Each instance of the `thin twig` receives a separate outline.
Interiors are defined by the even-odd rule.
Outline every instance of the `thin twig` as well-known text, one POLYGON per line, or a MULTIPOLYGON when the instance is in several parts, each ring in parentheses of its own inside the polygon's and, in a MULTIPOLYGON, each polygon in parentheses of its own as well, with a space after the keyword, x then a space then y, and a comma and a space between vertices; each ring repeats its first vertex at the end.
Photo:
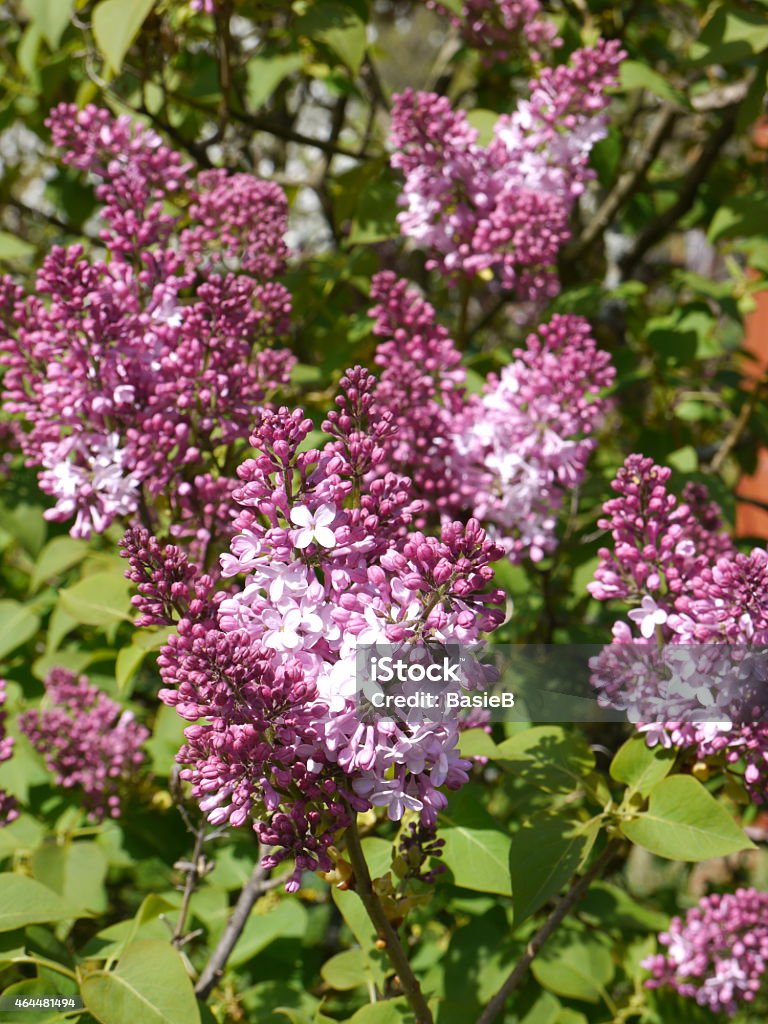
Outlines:
POLYGON ((477 1020, 477 1024, 491 1024, 502 1010, 508 998, 519 986, 526 976, 531 964, 544 945, 574 907, 586 894, 592 882, 600 876, 615 856, 621 844, 620 841, 611 841, 606 847, 604 851, 585 874, 573 883, 570 889, 559 901, 550 915, 528 944, 525 954, 517 963, 499 990, 489 1002, 477 1020))
POLYGON ((10 197, 5 200, 6 204, 24 216, 42 221, 66 233, 76 237, 86 236, 97 242, 96 236, 88 235, 83 231, 68 223, 55 214, 47 212, 42 209, 31 207, 15 197, 10 197))
POLYGON ((261 856, 259 856, 249 879, 241 891, 224 931, 216 947, 202 971, 195 986, 195 993, 199 999, 206 999, 219 979, 230 956, 243 930, 255 903, 270 883, 277 880, 265 879, 265 871, 261 865, 261 856))
POLYGON ((205 837, 206 824, 204 819, 196 830, 193 851, 190 861, 186 864, 186 875, 181 906, 171 941, 178 947, 184 943, 186 924, 192 897, 198 885, 203 873, 201 862, 205 837))
POLYGON ((634 194, 642 184, 648 171, 659 153, 671 130, 680 112, 671 104, 665 104, 661 109, 641 150, 633 159, 631 168, 621 175, 592 218, 578 237, 565 251, 564 260, 574 260, 579 258, 605 231, 618 211, 634 194))
POLYGON ((739 442, 750 421, 766 383, 766 377, 764 377, 753 386, 748 400, 743 405, 730 430, 714 455, 708 467, 711 472, 718 473, 731 453, 739 442))
MULTIPOLYGON (((293 142, 320 150, 325 153, 346 156, 359 160, 371 159, 372 154, 365 152, 361 153, 343 146, 332 144, 327 140, 306 135, 268 115, 249 114, 230 106, 228 110, 229 119, 245 125, 256 131, 263 131, 285 141, 293 142)), ((167 94, 170 99, 191 109, 200 111, 215 120, 217 113, 210 105, 197 101, 190 97, 168 89, 167 94)))
POLYGON ((619 265, 624 277, 629 277, 648 250, 660 242, 694 204, 700 187, 707 178, 710 169, 717 159, 723 147, 735 130, 739 107, 732 107, 723 113, 722 120, 716 129, 707 139, 701 148, 700 154, 680 184, 677 199, 640 233, 631 250, 620 259, 619 265))
POLYGON ((416 1024, 433 1024, 432 1014, 395 929, 390 922, 374 889, 361 844, 356 822, 353 816, 352 823, 346 834, 348 852, 355 878, 355 888, 378 935, 385 942, 388 955, 397 975, 402 989, 416 1016, 416 1024))

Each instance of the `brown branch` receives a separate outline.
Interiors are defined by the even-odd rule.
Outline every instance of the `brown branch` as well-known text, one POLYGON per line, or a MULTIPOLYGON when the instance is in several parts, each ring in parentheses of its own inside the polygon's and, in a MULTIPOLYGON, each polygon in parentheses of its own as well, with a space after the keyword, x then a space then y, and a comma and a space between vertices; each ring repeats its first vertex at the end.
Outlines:
POLYGON ((753 386, 749 399, 743 405, 731 428, 709 463, 708 469, 714 473, 719 472, 726 460, 738 443, 746 429, 768 380, 765 376, 753 386))
POLYGON ((233 120, 238 120, 257 131, 262 131, 287 141, 296 143, 317 149, 326 154, 346 156, 359 160, 371 159, 371 154, 365 152, 361 153, 343 146, 334 144, 322 139, 308 136, 289 127, 280 124, 267 116, 248 115, 231 109, 230 114, 233 120))
POLYGON ((228 922, 216 947, 202 971, 195 986, 195 994, 200 999, 206 999, 219 979, 230 956, 245 926, 255 902, 273 882, 277 884, 279 880, 265 879, 265 872, 261 865, 260 855, 248 881, 241 891, 228 922))
POLYGON ((416 1024, 433 1024, 432 1014, 423 994, 418 980, 414 974, 397 933, 387 917, 380 901, 374 890, 371 878, 362 848, 356 822, 353 815, 352 823, 346 834, 347 849, 355 878, 355 888, 378 935, 385 942, 388 955, 395 970, 402 989, 416 1016, 416 1024))
POLYGON ((564 260, 574 260, 579 258, 605 231, 620 208, 627 203, 642 184, 650 167, 658 155, 671 130, 680 111, 671 104, 665 104, 661 109, 642 148, 633 161, 633 166, 619 177, 611 191, 606 197, 591 220, 573 243, 567 247, 563 255, 564 260))
POLYGON ((592 882, 600 876, 615 856, 621 845, 620 841, 612 841, 584 875, 573 883, 570 889, 559 901, 550 915, 528 944, 525 954, 517 963, 499 990, 489 1002, 477 1020, 477 1024, 491 1024, 502 1010, 506 1001, 524 980, 533 961, 547 941, 575 906, 586 894, 592 882))
POLYGON ((195 831, 195 841, 190 861, 185 864, 186 874, 181 907, 171 940, 178 948, 184 944, 186 924, 192 897, 204 872, 201 860, 205 838, 206 824, 204 819, 195 831))
POLYGON ((712 166, 718 158, 723 147, 735 130, 738 112, 738 107, 734 106, 725 111, 719 125, 702 146, 698 157, 681 183, 677 199, 642 231, 637 238, 631 250, 620 259, 619 265, 624 277, 629 277, 647 252, 662 240, 665 236, 692 207, 702 184, 706 179, 712 166))
MULTIPOLYGON (((249 114, 230 106, 227 111, 230 119, 247 126, 256 131, 263 131, 285 141, 296 143, 317 149, 327 154, 347 156, 359 160, 369 159, 373 155, 366 152, 358 152, 343 146, 335 145, 326 140, 306 135, 268 115, 249 114)), ((210 106, 172 90, 166 90, 167 97, 178 103, 205 114, 215 121, 218 112, 210 106)))
POLYGON ((36 219, 75 237, 88 237, 97 242, 96 236, 91 236, 68 223, 55 214, 46 212, 41 209, 31 207, 15 197, 9 197, 5 200, 7 205, 25 217, 36 219))

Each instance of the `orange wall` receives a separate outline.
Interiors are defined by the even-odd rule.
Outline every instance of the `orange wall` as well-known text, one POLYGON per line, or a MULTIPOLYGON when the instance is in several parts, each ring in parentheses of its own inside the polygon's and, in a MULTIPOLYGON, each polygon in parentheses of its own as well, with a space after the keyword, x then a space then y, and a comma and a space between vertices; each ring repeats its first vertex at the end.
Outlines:
MULTIPOLYGON (((762 375, 768 368, 768 291, 756 295, 757 309, 747 318, 745 347, 756 356, 757 362, 750 364, 749 376, 762 375)), ((736 512, 736 535, 768 538, 768 512, 752 505, 738 502, 736 512)), ((768 504, 768 450, 762 448, 758 455, 758 465, 754 475, 742 478, 737 490, 738 494, 756 499, 768 504)))

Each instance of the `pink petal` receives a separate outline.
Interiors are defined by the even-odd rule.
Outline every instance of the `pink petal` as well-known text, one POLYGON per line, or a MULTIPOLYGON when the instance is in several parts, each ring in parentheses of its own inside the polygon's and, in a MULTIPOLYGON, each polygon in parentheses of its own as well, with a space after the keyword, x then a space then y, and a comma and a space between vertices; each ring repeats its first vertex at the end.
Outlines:
POLYGON ((302 527, 310 527, 312 524, 312 517, 309 509, 305 506, 300 505, 292 508, 290 512, 290 520, 296 525, 302 527))

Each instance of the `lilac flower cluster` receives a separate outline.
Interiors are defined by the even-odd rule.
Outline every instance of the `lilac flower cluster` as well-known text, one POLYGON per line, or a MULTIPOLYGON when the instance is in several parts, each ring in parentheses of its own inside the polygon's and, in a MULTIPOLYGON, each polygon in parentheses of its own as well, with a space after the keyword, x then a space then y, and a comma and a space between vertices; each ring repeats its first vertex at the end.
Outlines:
POLYGON ((47 517, 59 521, 75 518, 71 533, 83 537, 105 530, 116 517, 148 516, 147 506, 164 494, 174 503, 173 518, 178 531, 191 530, 203 544, 212 531, 229 527, 220 517, 234 486, 226 466, 226 447, 246 437, 252 411, 287 380, 294 360, 288 351, 265 347, 286 330, 291 297, 274 278, 284 267, 287 203, 279 187, 245 175, 210 170, 193 177, 190 168, 151 131, 93 106, 80 110, 65 104, 53 110, 48 123, 65 162, 94 178, 104 226, 100 233, 109 258, 88 257, 80 245, 50 250, 38 274, 33 294, 27 295, 7 277, 0 282, 0 356, 7 367, 4 379, 5 407, 20 417, 18 440, 29 464, 41 467, 40 486, 56 500, 47 517), (207 452, 221 453, 221 471, 214 470, 207 452))
POLYGON ((404 173, 403 210, 398 217, 402 232, 430 253, 427 268, 466 278, 496 275, 502 286, 530 299, 557 293, 558 283, 554 267, 559 249, 569 237, 568 220, 572 206, 592 175, 587 163, 593 145, 605 136, 607 123, 603 112, 623 54, 617 41, 600 41, 595 47, 574 52, 568 65, 544 69, 539 78, 530 82, 530 98, 519 103, 515 113, 498 118, 490 144, 482 146, 464 111, 454 110, 447 99, 436 94, 407 91, 394 98, 391 131, 394 152, 390 163, 404 173))
POLYGON ((503 61, 522 49, 530 49, 532 59, 538 59, 541 50, 560 45, 555 26, 541 17, 541 4, 536 0, 463 0, 460 13, 441 3, 428 0, 428 5, 449 19, 460 32, 467 45, 485 54, 492 60, 503 61))
POLYGON ((466 395, 463 386, 465 376, 459 353, 444 328, 436 322, 433 308, 391 273, 381 273, 373 279, 375 334, 387 339, 378 344, 375 360, 383 369, 375 399, 392 413, 395 434, 382 442, 386 457, 380 467, 409 475, 427 511, 442 518, 470 514, 482 522, 510 557, 540 559, 555 548, 557 515, 566 494, 581 484, 595 440, 591 435, 607 414, 608 402, 602 394, 615 377, 608 354, 598 349, 586 320, 576 316, 557 316, 527 338, 525 347, 514 350, 512 362, 499 375, 489 375, 483 395, 466 395))
POLYGON ((498 376, 490 376, 483 396, 472 396, 454 427, 455 469, 465 500, 515 561, 526 555, 536 562, 556 547, 557 514, 566 495, 580 485, 586 472, 587 460, 596 443, 591 432, 605 418, 608 402, 600 393, 612 384, 615 373, 608 354, 598 349, 585 319, 570 315, 559 315, 528 337, 525 348, 513 351, 513 359, 498 376))
MULTIPOLYGON (((3 708, 6 701, 6 681, 0 678, 0 763, 9 760, 13 754, 14 738, 5 734, 5 724, 7 713, 3 708)), ((0 827, 7 825, 15 819, 19 814, 15 798, 0 787, 0 827)))
POLYGON ((250 819, 262 842, 279 848, 268 864, 293 854, 296 868, 288 887, 297 888, 302 870, 331 870, 327 848, 352 811, 381 805, 395 821, 408 810, 418 811, 424 825, 433 824, 447 801, 441 787, 457 788, 467 781, 468 763, 457 754, 458 722, 363 721, 355 706, 355 652, 358 644, 471 643, 502 622, 501 592, 487 590, 494 574, 490 563, 502 555, 475 520, 445 523, 438 538, 413 528, 423 504, 413 497, 410 480, 391 471, 378 472, 394 429, 392 413, 376 401, 376 378, 357 366, 343 376, 336 404, 323 426, 331 438, 322 449, 306 448, 312 422, 299 410, 262 411, 250 440, 257 454, 239 467, 237 533, 221 563, 224 578, 245 577, 242 587, 214 594, 210 577, 196 577, 177 550, 163 550, 142 531, 133 530, 125 543, 144 621, 167 622, 169 603, 182 618, 159 660, 165 688, 160 697, 192 723, 181 757, 183 773, 212 823, 240 826, 250 819))
POLYGON ((716 1013, 723 1012, 733 1017, 744 1004, 753 1002, 762 985, 768 963, 768 893, 752 889, 738 889, 734 894, 704 896, 697 906, 689 910, 684 920, 678 917, 673 919, 667 932, 660 934, 660 940, 667 952, 647 958, 642 964, 654 976, 647 983, 649 988, 671 987, 681 995, 716 1013))
POLYGON ((23 713, 19 720, 20 727, 37 751, 44 757, 48 770, 54 775, 56 784, 65 789, 82 787, 85 806, 94 819, 100 820, 107 816, 119 817, 121 809, 120 791, 122 784, 128 781, 144 759, 141 747, 149 735, 148 730, 136 722, 131 711, 125 711, 83 676, 78 677, 62 667, 51 671, 45 681, 46 697, 49 706, 23 713))
POLYGON ((461 364, 461 356, 446 328, 437 321, 434 308, 420 296, 416 289, 390 272, 381 272, 372 279, 371 297, 376 303, 369 313, 374 320, 374 333, 380 340, 373 360, 382 370, 376 392, 376 400, 392 416, 392 429, 381 440, 384 456, 377 466, 377 472, 394 471, 408 476, 418 497, 424 504, 424 511, 442 514, 460 506, 461 497, 449 468, 452 448, 450 440, 454 424, 465 406, 464 390, 465 371, 461 364))
POLYGON ((737 552, 723 530, 718 511, 701 485, 687 485, 681 504, 666 486, 672 472, 639 455, 630 455, 612 485, 619 496, 605 503, 601 528, 612 531, 613 547, 600 549, 600 563, 588 588, 597 600, 619 599, 635 607, 613 627, 614 643, 628 645, 655 643, 662 650, 666 668, 673 670, 674 687, 660 696, 653 688, 660 675, 638 670, 638 658, 606 656, 593 679, 607 701, 659 709, 655 720, 640 726, 650 742, 694 748, 701 759, 722 755, 730 766, 743 761, 745 785, 756 803, 765 802, 768 783, 768 712, 765 689, 768 666, 760 648, 768 643, 768 552, 757 548, 748 555, 737 552), (714 645, 730 645, 727 663, 714 645), (680 721, 673 720, 679 707, 687 711, 680 721), (666 706, 669 720, 660 720, 666 706))

